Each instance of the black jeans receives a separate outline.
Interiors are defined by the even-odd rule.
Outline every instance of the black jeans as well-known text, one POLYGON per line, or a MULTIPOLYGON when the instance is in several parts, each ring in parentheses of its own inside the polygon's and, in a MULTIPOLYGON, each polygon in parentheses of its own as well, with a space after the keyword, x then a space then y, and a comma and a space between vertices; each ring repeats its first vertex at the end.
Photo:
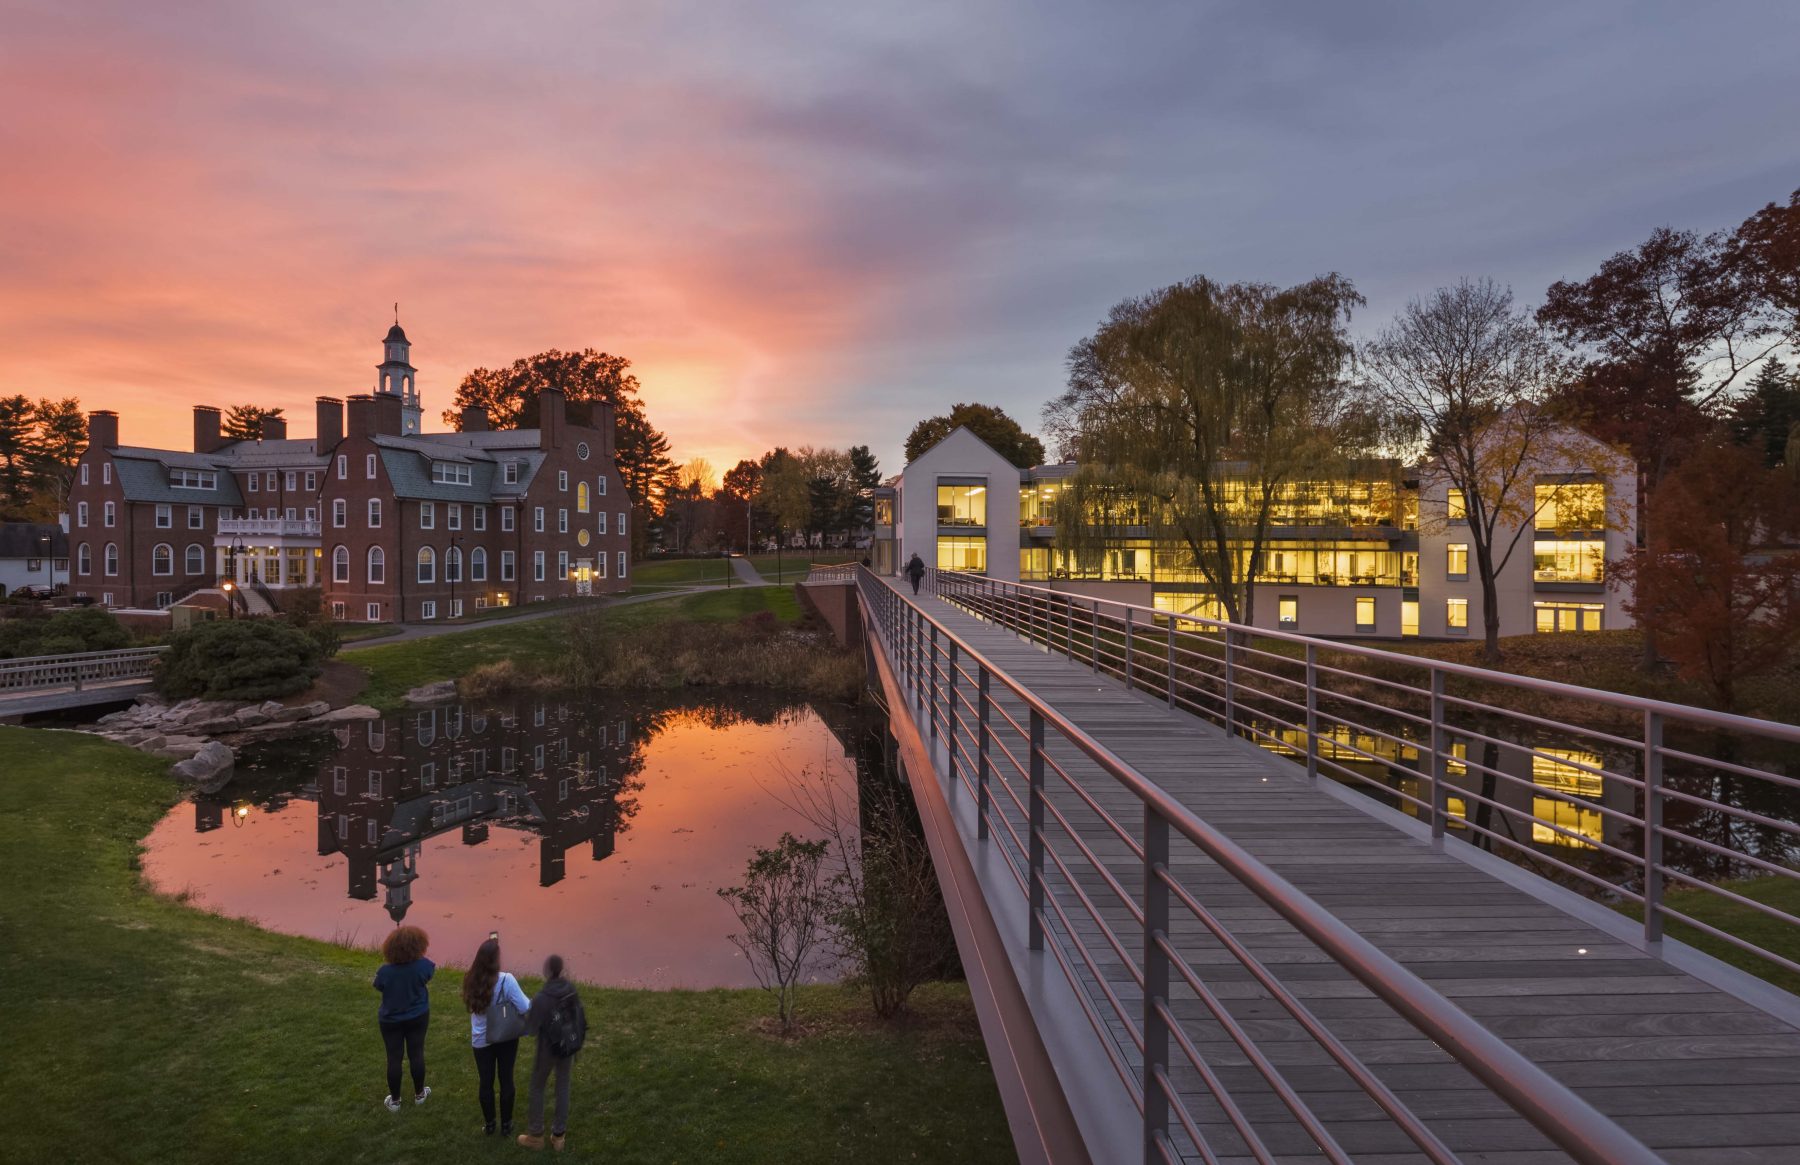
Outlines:
POLYGON ((402 1049, 410 1062, 411 1076, 415 1094, 421 1092, 425 1085, 426 1068, 424 1058, 424 1049, 429 1017, 428 1013, 412 1019, 398 1022, 381 1022, 379 1026, 386 1049, 388 1095, 398 1098, 400 1094, 402 1049))
POLYGON ((922 579, 922 575, 909 575, 911 583, 912 591, 915 595, 919 593, 920 584, 922 579))
POLYGON ((492 1125, 495 1119, 494 1086, 496 1071, 499 1077, 499 1120, 509 1126, 513 1120, 515 1101, 514 1069, 520 1040, 516 1039, 472 1049, 479 1074, 478 1096, 485 1121, 492 1125))

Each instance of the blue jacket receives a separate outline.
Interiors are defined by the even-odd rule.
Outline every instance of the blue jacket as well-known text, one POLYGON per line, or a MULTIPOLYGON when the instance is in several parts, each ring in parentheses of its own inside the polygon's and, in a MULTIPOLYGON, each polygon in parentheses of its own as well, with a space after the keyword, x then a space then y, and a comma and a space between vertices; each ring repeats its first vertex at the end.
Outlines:
POLYGON ((408 1021, 429 1014, 430 1002, 427 985, 435 970, 435 964, 427 958, 421 958, 405 964, 384 964, 378 971, 373 981, 374 988, 383 994, 377 1016, 380 1023, 392 1023, 408 1021))

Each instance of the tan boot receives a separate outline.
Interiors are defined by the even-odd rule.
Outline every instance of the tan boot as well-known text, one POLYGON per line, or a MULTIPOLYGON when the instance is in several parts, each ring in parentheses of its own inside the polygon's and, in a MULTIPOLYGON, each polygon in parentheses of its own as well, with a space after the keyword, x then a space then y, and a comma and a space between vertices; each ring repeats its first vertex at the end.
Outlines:
POLYGON ((564 1150, 565 1146, 565 1135, 553 1135, 549 1136, 549 1145, 553 1151, 560 1152, 564 1150))
POLYGON ((519 1144, 524 1147, 535 1150, 542 1150, 545 1146, 545 1139, 541 1134, 525 1133, 519 1135, 517 1139, 519 1144))

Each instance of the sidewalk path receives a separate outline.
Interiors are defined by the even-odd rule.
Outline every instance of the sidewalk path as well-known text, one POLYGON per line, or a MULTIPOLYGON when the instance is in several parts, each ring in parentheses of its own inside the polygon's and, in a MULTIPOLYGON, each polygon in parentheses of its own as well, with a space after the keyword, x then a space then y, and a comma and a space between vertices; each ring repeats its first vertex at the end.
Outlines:
POLYGON ((770 585, 757 569, 749 557, 733 555, 730 560, 738 580, 746 585, 755 586, 763 586, 770 585))

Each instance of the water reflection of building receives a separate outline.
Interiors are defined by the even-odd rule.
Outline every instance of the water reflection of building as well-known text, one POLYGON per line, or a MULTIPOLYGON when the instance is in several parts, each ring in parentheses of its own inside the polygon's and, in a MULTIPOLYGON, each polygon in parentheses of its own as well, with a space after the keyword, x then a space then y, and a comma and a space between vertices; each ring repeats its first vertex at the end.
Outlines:
MULTIPOLYGON (((641 733, 630 714, 603 720, 571 702, 545 699, 489 711, 460 705, 421 709, 396 717, 340 726, 331 732, 335 745, 311 781, 291 794, 317 802, 317 853, 346 857, 349 896, 361 900, 380 899, 396 923, 412 905, 424 841, 456 830, 465 846, 486 845, 492 827, 538 834, 540 885, 551 886, 565 878, 567 854, 586 844, 593 862, 608 859, 636 804, 627 794, 642 765, 641 733)), ((216 829, 231 810, 224 801, 196 798, 196 830, 216 829)))

